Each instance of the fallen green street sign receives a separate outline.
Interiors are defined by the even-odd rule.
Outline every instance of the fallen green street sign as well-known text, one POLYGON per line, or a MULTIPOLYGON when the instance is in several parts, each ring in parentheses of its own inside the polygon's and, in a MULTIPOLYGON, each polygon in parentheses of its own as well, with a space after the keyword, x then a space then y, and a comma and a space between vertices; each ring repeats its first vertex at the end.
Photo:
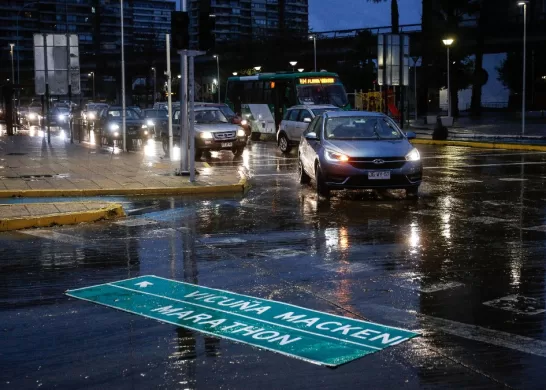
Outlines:
POLYGON ((400 343, 419 335, 410 331, 325 313, 276 301, 267 300, 167 279, 155 276, 143 276, 135 278, 68 291, 67 295, 190 329, 244 343, 302 359, 317 364, 335 366, 400 343))

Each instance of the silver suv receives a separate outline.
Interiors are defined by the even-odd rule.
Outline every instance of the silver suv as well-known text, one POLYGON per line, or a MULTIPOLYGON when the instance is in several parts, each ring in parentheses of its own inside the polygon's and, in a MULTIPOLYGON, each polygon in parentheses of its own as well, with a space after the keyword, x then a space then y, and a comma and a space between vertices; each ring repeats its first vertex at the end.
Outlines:
POLYGON ((282 153, 289 153, 293 145, 297 145, 301 138, 302 134, 307 128, 309 124, 315 116, 319 115, 327 111, 338 111, 342 109, 333 105, 300 105, 289 108, 285 113, 284 118, 281 122, 277 134, 277 144, 282 153))

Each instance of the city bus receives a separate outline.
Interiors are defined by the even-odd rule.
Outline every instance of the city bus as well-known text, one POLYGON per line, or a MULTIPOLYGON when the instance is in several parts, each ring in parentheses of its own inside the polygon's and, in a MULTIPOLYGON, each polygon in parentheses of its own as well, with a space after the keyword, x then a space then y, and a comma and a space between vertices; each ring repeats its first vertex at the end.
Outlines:
POLYGON ((282 73, 264 73, 251 76, 236 76, 228 78, 227 82, 226 103, 250 123, 252 129, 251 140, 257 140, 261 134, 275 134, 287 108, 295 105, 332 104, 344 109, 350 109, 346 91, 337 74, 325 71, 320 72, 282 73))

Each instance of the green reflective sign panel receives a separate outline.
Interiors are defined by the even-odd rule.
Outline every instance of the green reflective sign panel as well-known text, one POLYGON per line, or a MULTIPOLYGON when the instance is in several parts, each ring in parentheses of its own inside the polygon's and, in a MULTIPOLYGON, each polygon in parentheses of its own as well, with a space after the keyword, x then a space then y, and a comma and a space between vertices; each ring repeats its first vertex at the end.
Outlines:
POLYGON ((208 334, 244 343, 321 365, 336 366, 403 342, 418 335, 414 332, 350 318, 325 313, 276 301, 267 300, 153 276, 143 276, 135 278, 67 291, 68 296, 96 303, 208 334))

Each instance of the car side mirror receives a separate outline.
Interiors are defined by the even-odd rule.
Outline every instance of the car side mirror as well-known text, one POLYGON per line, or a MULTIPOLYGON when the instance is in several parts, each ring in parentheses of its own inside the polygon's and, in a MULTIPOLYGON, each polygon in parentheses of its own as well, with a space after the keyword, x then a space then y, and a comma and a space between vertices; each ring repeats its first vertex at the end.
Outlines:
POLYGON ((315 132, 311 132, 307 134, 306 133, 305 138, 308 140, 318 140, 317 134, 315 132))
POLYGON ((417 138, 416 133, 411 131, 409 132, 407 132, 406 135, 407 139, 413 139, 417 138))
POLYGON ((311 123, 312 120, 310 120, 312 119, 307 117, 303 119, 303 122, 306 123, 311 123))

